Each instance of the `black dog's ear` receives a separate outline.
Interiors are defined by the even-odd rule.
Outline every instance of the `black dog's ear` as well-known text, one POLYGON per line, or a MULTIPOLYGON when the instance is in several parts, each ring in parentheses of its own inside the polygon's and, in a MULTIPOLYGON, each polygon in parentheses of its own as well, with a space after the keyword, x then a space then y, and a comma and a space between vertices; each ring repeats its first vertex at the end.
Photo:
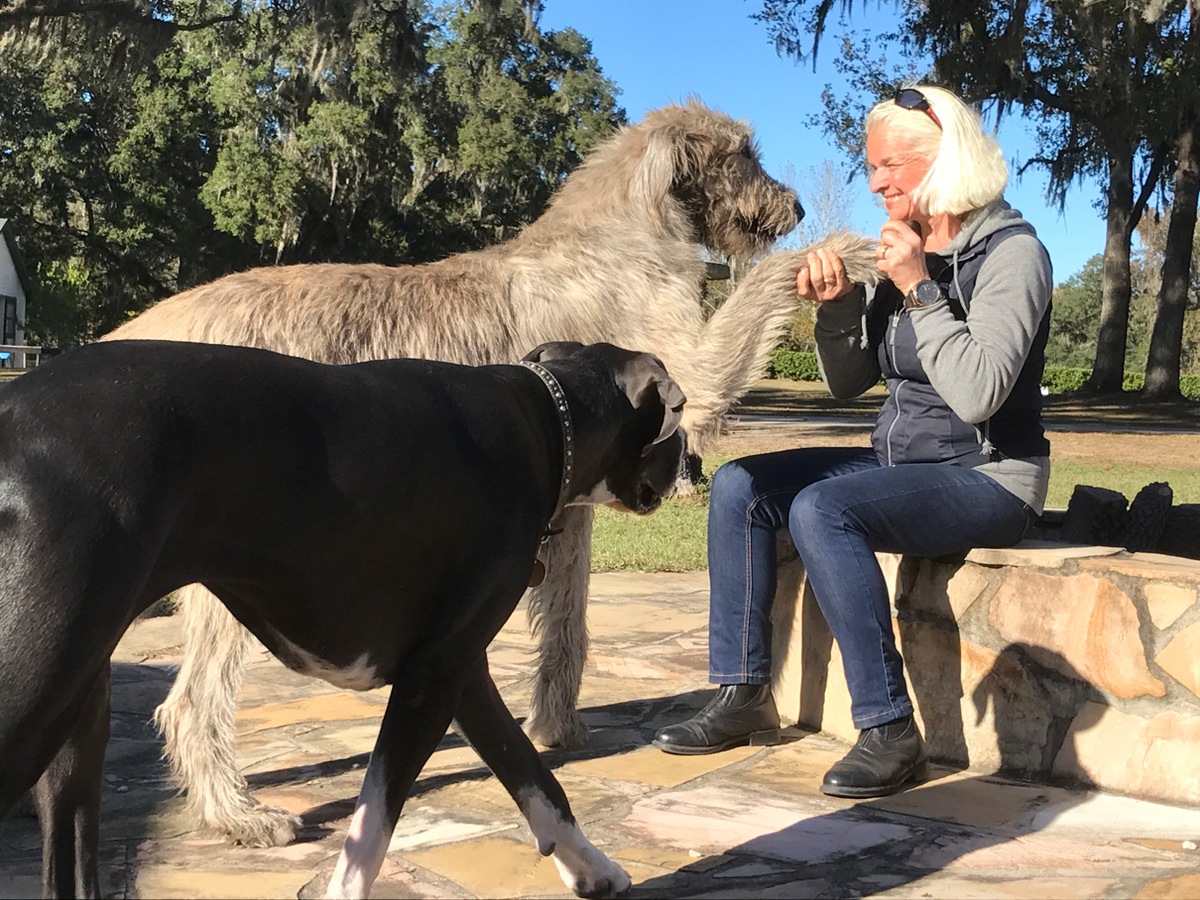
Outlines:
POLYGON ((681 388, 668 374, 662 362, 652 354, 642 353, 636 359, 631 367, 624 386, 627 396, 635 406, 640 408, 646 401, 647 394, 663 406, 663 421, 658 435, 643 449, 643 455, 649 453, 653 446, 669 438, 679 427, 686 398, 681 388))
POLYGON ((523 357, 521 361, 532 362, 541 362, 568 357, 573 355, 584 347, 583 343, 571 341, 553 341, 544 343, 535 348, 523 357))

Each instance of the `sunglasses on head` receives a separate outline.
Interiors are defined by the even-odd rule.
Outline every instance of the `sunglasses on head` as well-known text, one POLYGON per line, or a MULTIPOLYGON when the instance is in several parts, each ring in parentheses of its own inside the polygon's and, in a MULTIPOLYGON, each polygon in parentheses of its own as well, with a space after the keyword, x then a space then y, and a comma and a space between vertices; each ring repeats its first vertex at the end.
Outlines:
POLYGON ((941 123, 926 97, 917 88, 901 88, 896 93, 893 100, 902 109, 924 111, 941 130, 941 123))

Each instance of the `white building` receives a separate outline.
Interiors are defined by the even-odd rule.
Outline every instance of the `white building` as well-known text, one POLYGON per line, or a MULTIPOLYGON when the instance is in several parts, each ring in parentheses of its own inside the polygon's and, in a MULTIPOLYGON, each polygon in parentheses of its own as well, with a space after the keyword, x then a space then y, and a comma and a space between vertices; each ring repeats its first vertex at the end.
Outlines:
POLYGON ((15 239, 12 226, 7 219, 0 219, 0 367, 24 369, 36 366, 40 356, 40 348, 27 346, 24 327, 27 299, 31 291, 31 284, 15 239))

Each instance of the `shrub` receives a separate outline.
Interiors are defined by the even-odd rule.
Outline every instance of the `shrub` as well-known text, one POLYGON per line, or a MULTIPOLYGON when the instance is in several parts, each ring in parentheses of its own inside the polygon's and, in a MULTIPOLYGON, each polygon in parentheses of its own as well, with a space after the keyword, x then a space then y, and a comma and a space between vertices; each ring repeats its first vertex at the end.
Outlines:
POLYGON ((779 348, 774 353, 768 371, 767 377, 807 381, 820 381, 820 376, 817 362, 816 353, 809 351, 801 351, 779 348))
POLYGON ((1059 365, 1046 365, 1041 384, 1052 394, 1070 393, 1079 390, 1086 381, 1090 374, 1089 369, 1059 365))
MULTIPOLYGON (((821 381, 815 352, 795 350, 782 347, 774 351, 766 377, 806 381, 821 381)), ((1050 364, 1045 367, 1042 384, 1050 394, 1065 394, 1080 390, 1091 375, 1090 368, 1050 364)), ((1192 399, 1200 399, 1200 374, 1183 374, 1180 378, 1181 394, 1192 399)), ((1124 375, 1122 389, 1127 392, 1141 391, 1144 383, 1144 373, 1129 372, 1124 375)))
MULTIPOLYGON (((1042 383, 1050 394, 1061 394, 1079 391, 1090 376, 1090 369, 1058 365, 1046 365, 1042 383)), ((1200 399, 1200 374, 1182 374, 1180 378, 1180 389, 1183 396, 1193 399, 1200 399)), ((1144 385, 1144 372, 1125 372, 1122 383, 1122 390, 1126 392, 1140 392, 1144 385)))

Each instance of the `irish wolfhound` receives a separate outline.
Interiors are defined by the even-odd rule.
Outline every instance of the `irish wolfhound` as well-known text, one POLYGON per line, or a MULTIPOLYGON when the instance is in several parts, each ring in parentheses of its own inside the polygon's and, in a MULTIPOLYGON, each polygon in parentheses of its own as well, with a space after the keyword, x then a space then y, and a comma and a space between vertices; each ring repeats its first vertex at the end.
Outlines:
MULTIPOLYGON (((505 244, 419 266, 305 265, 260 268, 222 278, 166 299, 110 334, 106 338, 157 338, 257 346, 332 364, 408 355, 477 365, 513 361, 545 341, 609 342, 655 352, 689 397, 683 424, 691 449, 699 453, 718 432, 725 412, 763 373, 771 351, 788 325, 797 300, 793 278, 804 251, 777 253, 757 264, 707 323, 699 301, 705 270, 701 247, 732 256, 758 255, 797 224, 803 214, 794 192, 764 173, 749 127, 692 100, 656 111, 602 143, 562 185, 542 216, 505 244)), ((291 840, 297 820, 286 812, 257 804, 236 766, 232 736, 237 691, 249 635, 200 585, 184 590, 185 656, 171 693, 156 713, 173 769, 204 824, 252 847, 278 845, 291 840)), ((528 595, 528 616, 539 641, 539 659, 526 731, 545 746, 578 745, 588 732, 576 708, 587 644, 585 609, 588 584, 592 512, 586 507, 571 507, 561 517, 563 532, 544 546, 545 580, 528 595)), ((861 236, 831 236, 854 281, 874 278, 873 245, 861 236)))

